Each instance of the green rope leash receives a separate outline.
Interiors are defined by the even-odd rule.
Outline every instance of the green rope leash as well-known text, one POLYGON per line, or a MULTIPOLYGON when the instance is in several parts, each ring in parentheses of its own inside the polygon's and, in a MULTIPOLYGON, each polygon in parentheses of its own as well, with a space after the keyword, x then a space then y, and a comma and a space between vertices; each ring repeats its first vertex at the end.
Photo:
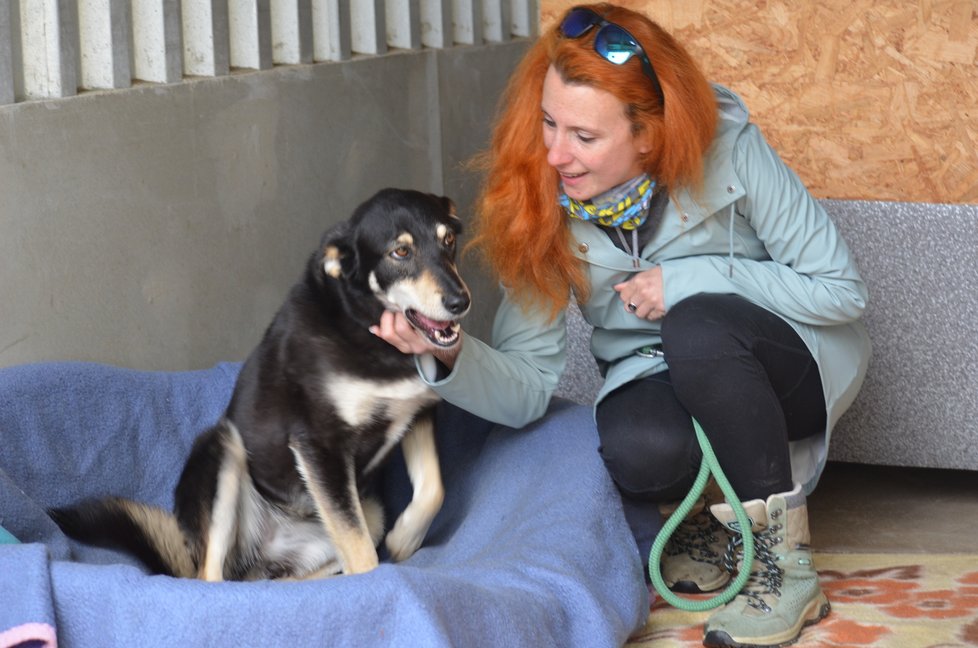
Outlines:
POLYGON ((649 559, 649 573, 656 592, 671 605, 681 610, 697 612, 710 610, 723 605, 733 599, 742 589, 750 576, 749 566, 754 562, 754 538, 750 531, 752 524, 729 482, 725 476, 700 424, 693 418, 693 425, 703 456, 699 472, 690 491, 666 522, 653 543, 649 559), (669 539, 679 525, 686 517, 704 490, 711 472, 728 502, 732 507, 742 533, 744 550, 743 565, 749 567, 740 570, 736 578, 717 596, 704 600, 693 600, 680 597, 671 592, 662 577, 660 561, 663 550, 669 539))

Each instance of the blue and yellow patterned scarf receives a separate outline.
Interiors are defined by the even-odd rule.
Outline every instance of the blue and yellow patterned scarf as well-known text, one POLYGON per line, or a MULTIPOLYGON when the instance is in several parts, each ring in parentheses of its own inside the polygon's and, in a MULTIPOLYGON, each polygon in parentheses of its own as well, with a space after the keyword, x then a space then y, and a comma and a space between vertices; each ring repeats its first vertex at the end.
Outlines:
POLYGON ((643 174, 590 199, 582 202, 569 197, 561 190, 559 197, 560 204, 571 217, 587 221, 595 221, 605 227, 619 227, 626 230, 636 229, 644 223, 648 214, 648 209, 656 184, 647 174, 643 174))

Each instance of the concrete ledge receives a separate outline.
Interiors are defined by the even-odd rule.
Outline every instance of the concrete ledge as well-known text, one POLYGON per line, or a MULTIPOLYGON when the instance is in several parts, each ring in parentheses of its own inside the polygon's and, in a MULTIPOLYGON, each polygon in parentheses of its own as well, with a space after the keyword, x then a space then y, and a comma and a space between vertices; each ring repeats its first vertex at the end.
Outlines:
POLYGON ((854 201, 823 201, 854 250, 871 296, 865 320, 875 348, 864 387, 849 411, 839 421, 830 451, 830 459, 876 464, 969 469, 978 467, 978 296, 978 206, 854 201))

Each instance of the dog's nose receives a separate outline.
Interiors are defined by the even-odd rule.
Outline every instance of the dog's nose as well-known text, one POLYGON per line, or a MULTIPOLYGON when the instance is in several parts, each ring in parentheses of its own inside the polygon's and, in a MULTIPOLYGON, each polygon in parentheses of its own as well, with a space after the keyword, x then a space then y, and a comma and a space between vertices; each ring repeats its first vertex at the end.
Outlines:
POLYGON ((468 294, 460 293, 461 294, 444 295, 442 300, 446 310, 454 315, 458 315, 466 311, 471 303, 468 294))

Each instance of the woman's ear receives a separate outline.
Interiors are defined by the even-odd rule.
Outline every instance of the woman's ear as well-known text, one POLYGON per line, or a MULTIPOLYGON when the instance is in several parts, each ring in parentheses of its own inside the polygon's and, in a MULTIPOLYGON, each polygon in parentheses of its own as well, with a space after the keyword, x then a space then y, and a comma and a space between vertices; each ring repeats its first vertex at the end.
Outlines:
POLYGON ((644 156, 649 154, 652 150, 652 143, 651 136, 648 129, 642 129, 634 134, 634 138, 636 149, 640 155, 644 156))

